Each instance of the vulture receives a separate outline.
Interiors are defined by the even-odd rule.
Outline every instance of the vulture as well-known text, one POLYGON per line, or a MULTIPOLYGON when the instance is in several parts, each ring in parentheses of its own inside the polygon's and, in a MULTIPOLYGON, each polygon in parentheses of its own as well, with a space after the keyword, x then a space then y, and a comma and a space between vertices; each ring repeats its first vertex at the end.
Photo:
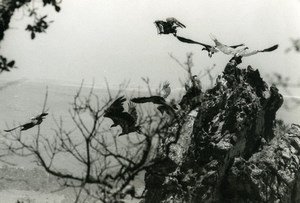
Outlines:
POLYGON ((44 112, 39 115, 35 117, 31 118, 31 121, 27 123, 21 125, 11 129, 5 130, 3 131, 8 132, 10 132, 16 129, 20 128, 21 131, 24 131, 29 129, 37 125, 40 125, 45 117, 49 114, 44 112))
POLYGON ((191 83, 191 87, 187 84, 185 85, 186 93, 182 98, 179 104, 182 109, 186 109, 186 107, 190 107, 192 109, 196 107, 196 106, 200 104, 200 98, 202 93, 201 89, 202 89, 200 80, 199 79, 195 74, 191 79, 192 85, 191 83))
POLYGON ((254 55, 260 52, 270 52, 275 50, 278 48, 278 44, 272 46, 268 48, 260 50, 249 50, 249 48, 244 46, 232 47, 226 45, 217 40, 217 39, 214 35, 210 34, 211 39, 214 41, 217 49, 225 54, 229 55, 233 55, 237 57, 244 57, 254 55))
POLYGON ((135 105, 131 102, 128 103, 128 112, 125 112, 124 109, 123 105, 126 100, 123 95, 122 96, 118 98, 105 110, 104 115, 104 117, 110 118, 113 122, 112 126, 110 127, 115 127, 119 125, 121 127, 122 131, 119 135, 120 136, 131 133, 132 132, 140 132, 140 126, 136 125, 138 117, 135 105))
POLYGON ((168 18, 167 17, 166 21, 158 20, 153 23, 156 25, 156 26, 158 34, 172 34, 176 36, 177 32, 177 27, 185 28, 185 25, 181 23, 176 19, 172 17, 168 18))
POLYGON ((156 104, 158 105, 157 109, 161 112, 159 113, 164 114, 165 111, 168 115, 174 115, 174 109, 177 109, 176 105, 174 104, 169 105, 167 101, 165 100, 169 95, 171 92, 170 84, 169 82, 165 82, 163 85, 162 90, 162 96, 160 96, 154 95, 156 96, 142 97, 132 98, 131 101, 135 103, 151 103, 156 104))
MULTIPOLYGON (((176 36, 179 41, 186 43, 194 44, 198 44, 203 46, 202 50, 208 52, 208 56, 211 57, 212 57, 213 54, 218 52, 218 48, 217 50, 216 47, 195 41, 193 41, 193 40, 178 36, 176 36)), ((244 45, 245 44, 241 44, 237 45, 229 46, 230 47, 234 49, 234 48, 239 47, 244 45)))

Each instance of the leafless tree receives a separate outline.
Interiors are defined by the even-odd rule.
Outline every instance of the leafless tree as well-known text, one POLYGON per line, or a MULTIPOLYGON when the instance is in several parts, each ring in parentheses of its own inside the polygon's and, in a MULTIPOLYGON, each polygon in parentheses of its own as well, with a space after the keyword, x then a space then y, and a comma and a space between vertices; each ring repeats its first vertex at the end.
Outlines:
MULTIPOLYGON (((76 202, 81 202, 95 200, 103 202, 116 202, 121 201, 127 194, 135 198, 143 198, 143 192, 134 192, 134 181, 137 177, 141 177, 145 170, 150 170, 154 165, 159 163, 169 156, 171 146, 177 142, 183 130, 182 126, 190 110, 182 110, 174 111, 174 117, 163 113, 163 115, 150 105, 139 104, 137 109, 138 111, 138 123, 141 127, 141 133, 131 133, 122 137, 117 136, 119 133, 118 127, 110 128, 111 120, 103 117, 106 110, 115 99, 126 94, 127 81, 120 85, 118 92, 114 92, 107 85, 107 99, 99 98, 92 88, 88 94, 84 95, 82 86, 75 95, 69 113, 71 119, 74 125, 68 129, 64 124, 64 118, 55 119, 56 127, 53 134, 44 134, 42 130, 43 124, 37 126, 37 133, 31 137, 24 137, 22 131, 16 130, 2 136, 6 138, 4 150, 7 150, 11 154, 23 157, 33 157, 34 161, 43 168, 51 175, 57 177, 60 184, 64 187, 73 188, 76 193, 76 202), (73 167, 63 168, 61 160, 63 159, 67 163, 73 163, 73 167)), ((43 109, 43 113, 46 107, 46 100, 43 109)), ((144 81, 149 85, 149 79, 144 81)))

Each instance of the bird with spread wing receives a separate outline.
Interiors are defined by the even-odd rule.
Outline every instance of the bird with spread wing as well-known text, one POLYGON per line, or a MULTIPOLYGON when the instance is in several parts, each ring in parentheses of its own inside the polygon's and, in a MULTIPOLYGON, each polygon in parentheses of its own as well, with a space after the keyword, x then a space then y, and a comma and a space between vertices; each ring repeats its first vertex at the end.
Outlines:
POLYGON ((177 109, 176 104, 168 104, 168 101, 167 103, 166 99, 170 94, 171 92, 170 83, 166 81, 167 82, 164 82, 161 92, 161 96, 155 95, 156 96, 143 97, 139 97, 131 99, 132 102, 137 103, 150 103, 157 104, 158 106, 157 108, 160 112, 163 115, 165 111, 168 115, 174 115, 174 109, 177 109))
POLYGON ((39 115, 35 117, 31 118, 31 121, 27 123, 23 124, 11 129, 5 130, 3 131, 8 132, 10 132, 19 128, 20 128, 21 131, 24 131, 34 127, 35 126, 40 125, 45 117, 49 114, 44 112, 39 115))
POLYGON ((184 28, 187 27, 176 19, 172 17, 168 18, 167 17, 166 21, 158 20, 153 23, 156 25, 156 26, 158 34, 172 34, 176 36, 178 27, 184 28))
MULTIPOLYGON (((177 36, 176 36, 178 40, 185 43, 196 44, 202 45, 205 48, 202 48, 203 51, 207 51, 208 52, 208 56, 211 57, 212 57, 213 54, 218 52, 219 50, 215 47, 214 46, 202 43, 189 39, 183 37, 177 36)), ((245 45, 243 44, 237 44, 239 45, 227 46, 234 49, 238 47, 245 45)))
POLYGON ((275 50, 278 48, 278 44, 268 48, 260 50, 249 50, 249 48, 244 46, 232 47, 226 45, 220 42, 214 35, 210 34, 211 39, 214 41, 217 49, 225 54, 229 55, 233 55, 236 57, 245 57, 249 56, 254 55, 261 52, 270 52, 275 50))
POLYGON ((21 131, 24 131, 33 128, 35 126, 39 126, 43 121, 48 114, 46 111, 48 111, 49 109, 46 110, 46 106, 48 95, 48 86, 46 89, 45 99, 44 100, 44 104, 42 109, 42 113, 32 118, 31 119, 30 121, 26 123, 13 128, 12 129, 4 130, 6 132, 10 132, 19 128, 20 128, 21 131))
POLYGON ((126 100, 123 95, 122 96, 118 98, 105 110, 104 115, 104 117, 110 118, 113 122, 114 123, 110 126, 113 127, 118 126, 119 124, 122 129, 121 135, 120 133, 119 136, 127 134, 134 132, 136 132, 140 133, 140 126, 137 125, 137 121, 138 117, 135 105, 131 102, 128 103, 128 112, 125 112, 124 109, 123 105, 126 100))

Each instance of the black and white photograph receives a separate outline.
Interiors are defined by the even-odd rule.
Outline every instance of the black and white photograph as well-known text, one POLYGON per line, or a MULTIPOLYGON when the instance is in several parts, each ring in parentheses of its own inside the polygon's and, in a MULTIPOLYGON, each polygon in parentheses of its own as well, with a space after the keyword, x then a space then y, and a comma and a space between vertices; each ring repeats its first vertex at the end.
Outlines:
POLYGON ((300 203, 300 0, 94 0, 0 0, 0 203, 300 203))

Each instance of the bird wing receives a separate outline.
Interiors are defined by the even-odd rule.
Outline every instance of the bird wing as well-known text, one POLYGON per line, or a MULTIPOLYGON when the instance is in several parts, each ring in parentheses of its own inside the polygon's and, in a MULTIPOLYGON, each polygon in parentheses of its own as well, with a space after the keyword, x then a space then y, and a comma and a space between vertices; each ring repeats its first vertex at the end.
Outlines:
POLYGON ((139 97, 131 99, 132 102, 137 103, 145 103, 150 102, 156 104, 163 104, 165 103, 165 99, 163 97, 159 96, 151 96, 149 97, 139 97))
POLYGON ((123 104, 126 99, 125 100, 124 96, 120 96, 122 97, 117 98, 105 111, 103 116, 106 117, 110 118, 113 122, 114 123, 113 126, 115 126, 120 125, 120 121, 121 122, 119 117, 122 113, 124 110, 123 104))
POLYGON ((109 117, 109 115, 117 113, 120 113, 124 111, 123 103, 127 100, 123 97, 125 96, 122 96, 118 98, 107 108, 109 109, 106 109, 104 116, 107 117, 109 117))
POLYGON ((170 94, 171 92, 170 83, 167 81, 165 81, 162 88, 162 96, 163 98, 167 98, 170 94))
POLYGON ((278 44, 277 44, 273 46, 262 50, 255 50, 251 51, 245 50, 244 51, 239 53, 238 55, 244 57, 254 55, 260 52, 270 52, 276 50, 278 48, 278 44))
POLYGON ((170 17, 165 20, 168 22, 174 24, 180 27, 185 28, 186 26, 180 22, 175 18, 174 17, 170 17))
POLYGON ((163 25, 165 22, 157 20, 157 21, 154 22, 154 23, 156 26, 158 34, 165 32, 164 31, 164 25, 163 25))
POLYGON ((208 48, 211 48, 213 46, 209 45, 195 41, 193 41, 193 40, 178 36, 176 36, 179 41, 186 43, 194 44, 198 44, 208 48))
POLYGON ((22 126, 18 126, 16 127, 11 129, 5 130, 3 131, 7 132, 10 132, 16 129, 21 127, 22 126))
POLYGON ((243 44, 239 44, 237 45, 233 45, 228 47, 235 48, 242 46, 246 46, 243 44))
POLYGON ((273 51, 277 49, 279 45, 277 44, 275 45, 274 45, 271 47, 267 48, 263 50, 258 51, 260 52, 269 52, 273 51))
POLYGON ((216 46, 216 48, 225 54, 229 55, 232 54, 234 54, 232 55, 236 54, 236 51, 234 47, 231 47, 224 44, 217 40, 217 39, 214 35, 210 34, 211 39, 213 40, 216 46))

